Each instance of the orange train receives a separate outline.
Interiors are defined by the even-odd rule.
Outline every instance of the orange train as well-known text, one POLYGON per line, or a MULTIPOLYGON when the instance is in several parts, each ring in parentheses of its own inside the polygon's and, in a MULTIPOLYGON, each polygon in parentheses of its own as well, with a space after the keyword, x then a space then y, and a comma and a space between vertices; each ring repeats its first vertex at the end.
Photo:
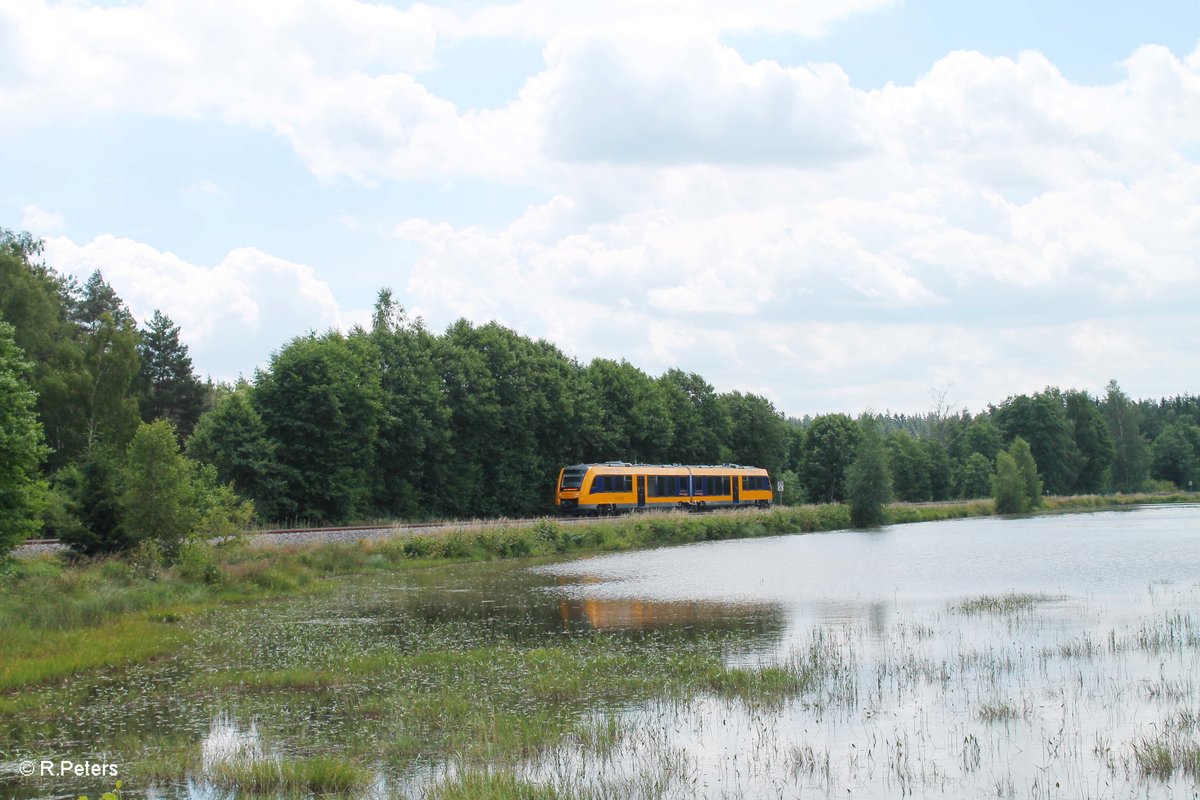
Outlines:
POLYGON ((645 465, 622 462, 609 462, 600 464, 583 464, 565 467, 559 473, 555 502, 562 514, 582 516, 624 513, 636 510, 680 508, 694 510, 728 507, 769 507, 773 498, 770 479, 766 469, 729 464, 715 466, 645 465))

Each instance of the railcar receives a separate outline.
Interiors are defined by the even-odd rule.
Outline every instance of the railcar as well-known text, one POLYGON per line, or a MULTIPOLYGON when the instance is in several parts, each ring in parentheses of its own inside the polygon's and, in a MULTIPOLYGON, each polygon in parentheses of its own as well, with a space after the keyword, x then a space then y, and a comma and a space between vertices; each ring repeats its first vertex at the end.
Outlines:
POLYGON ((769 507, 772 499, 770 477, 765 469, 739 465, 648 465, 623 462, 569 465, 559 471, 555 503, 563 515, 606 515, 642 510, 680 508, 690 510, 702 510, 727 507, 769 507))

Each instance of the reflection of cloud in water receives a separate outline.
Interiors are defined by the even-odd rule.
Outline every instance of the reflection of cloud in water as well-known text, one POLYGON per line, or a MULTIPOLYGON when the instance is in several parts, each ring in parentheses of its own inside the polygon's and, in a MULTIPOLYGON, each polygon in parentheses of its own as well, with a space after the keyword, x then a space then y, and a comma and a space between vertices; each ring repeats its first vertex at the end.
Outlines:
POLYGON ((242 728, 234 718, 222 713, 213 719, 208 732, 200 741, 201 762, 205 773, 222 764, 249 763, 261 760, 264 756, 261 738, 255 723, 251 722, 248 728, 242 728))

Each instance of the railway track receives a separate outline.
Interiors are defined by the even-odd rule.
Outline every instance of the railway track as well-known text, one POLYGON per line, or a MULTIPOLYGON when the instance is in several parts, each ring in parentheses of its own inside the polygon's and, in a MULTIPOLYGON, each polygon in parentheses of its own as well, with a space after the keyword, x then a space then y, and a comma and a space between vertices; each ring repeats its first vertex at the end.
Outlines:
MULTIPOLYGON (((386 524, 368 525, 266 529, 245 531, 244 535, 253 540, 263 536, 266 541, 276 537, 297 542, 327 539, 331 541, 351 541, 361 538, 381 538, 391 532, 435 532, 440 530, 466 528, 472 529, 505 526, 528 526, 544 519, 550 519, 559 524, 577 524, 593 519, 585 517, 539 517, 537 518, 428 522, 399 522, 386 524)), ((65 546, 60 539, 54 538, 27 539, 15 549, 52 549, 65 546)))

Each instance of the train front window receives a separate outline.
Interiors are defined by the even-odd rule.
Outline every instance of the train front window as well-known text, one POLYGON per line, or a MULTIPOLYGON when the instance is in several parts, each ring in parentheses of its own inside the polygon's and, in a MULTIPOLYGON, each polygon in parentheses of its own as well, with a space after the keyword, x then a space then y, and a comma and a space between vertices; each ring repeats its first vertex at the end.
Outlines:
POLYGON ((586 469, 567 469, 563 471, 562 480, 560 488, 566 490, 575 489, 579 489, 582 484, 583 478, 586 473, 586 469))

